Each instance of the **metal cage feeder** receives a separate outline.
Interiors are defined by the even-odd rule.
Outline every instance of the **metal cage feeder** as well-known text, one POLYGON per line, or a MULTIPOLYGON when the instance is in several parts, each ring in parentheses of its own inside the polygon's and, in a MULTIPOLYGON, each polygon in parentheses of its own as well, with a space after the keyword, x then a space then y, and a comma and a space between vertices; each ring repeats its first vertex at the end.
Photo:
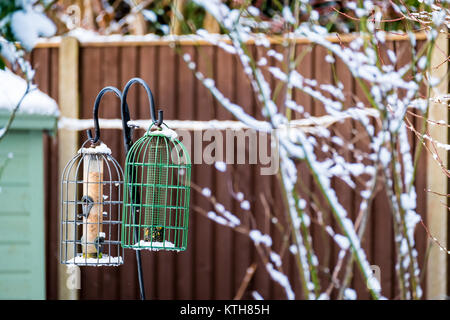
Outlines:
MULTIPOLYGON (((120 230, 122 206, 123 180, 123 171, 120 165, 111 155, 111 150, 99 140, 98 119, 96 119, 96 139, 92 138, 90 132, 88 132, 89 139, 84 142, 80 150, 68 163, 64 169, 61 181, 61 248, 60 255, 61 263, 82 266, 117 266, 123 264, 123 249, 120 244, 120 230), (86 143, 91 143, 91 147, 85 147, 86 143)), ((101 91, 97 97, 94 116, 98 115, 98 105, 102 96, 105 92, 117 90, 116 94, 120 97, 120 91, 114 88, 108 87, 101 91)))
MULTIPOLYGON (((176 133, 168 128, 162 129, 162 111, 159 112, 159 119, 155 120, 154 104, 150 89, 143 83, 139 82, 145 87, 149 96, 153 124, 147 131, 144 136, 137 140, 131 147, 126 158, 125 169, 123 217, 121 241, 124 248, 131 248, 137 250, 146 249, 155 251, 162 250, 183 251, 187 248, 189 213, 191 161, 188 152, 184 146, 176 137, 176 133)), ((130 81, 123 93, 125 102, 127 89, 132 82, 130 81)))

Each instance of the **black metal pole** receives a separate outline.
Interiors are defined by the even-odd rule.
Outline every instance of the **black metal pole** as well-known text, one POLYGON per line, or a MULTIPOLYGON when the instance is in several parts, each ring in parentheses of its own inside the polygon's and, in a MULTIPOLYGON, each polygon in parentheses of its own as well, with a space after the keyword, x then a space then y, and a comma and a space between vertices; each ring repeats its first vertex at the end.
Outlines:
MULTIPOLYGON (((123 131, 125 152, 125 156, 127 155, 132 145, 131 130, 127 123, 130 119, 129 110, 128 106, 125 100, 126 98, 126 94, 123 98, 121 109, 121 113, 123 126, 123 131)), ((136 257, 138 278, 140 293, 140 299, 145 301, 145 289, 144 284, 142 267, 141 254, 140 250, 136 250, 136 257)), ((134 238, 135 242, 139 241, 138 237, 139 229, 137 226, 135 227, 134 238)), ((135 211, 135 207, 132 207, 134 219, 135 224, 137 224, 137 216, 135 211)), ((131 198, 133 201, 133 188, 131 188, 131 198)), ((132 173, 128 173, 132 176, 128 177, 130 182, 133 177, 132 173)))
MULTIPOLYGON (((141 254, 140 250, 136 250, 136 257, 137 267, 138 279, 140 291, 140 296, 141 300, 145 300, 145 291, 143 278, 142 265, 141 258, 141 254)), ((136 244, 139 240, 138 234, 139 232, 139 228, 135 225, 134 240, 136 244)), ((127 155, 130 148, 132 144, 131 140, 129 140, 125 145, 125 149, 127 155)), ((138 220, 135 207, 131 208, 133 209, 134 222, 137 226, 138 220)), ((139 200, 134 197, 134 201, 132 202, 139 203, 139 200)), ((133 188, 131 188, 132 192, 131 197, 132 200, 133 198, 133 188)), ((129 177, 129 179, 132 179, 132 177, 129 177)), ((132 176, 132 172, 131 175, 132 176)))
POLYGON ((140 250, 136 250, 137 269, 138 273, 138 278, 140 290, 140 296, 141 300, 146 300, 145 294, 145 290, 144 286, 142 268, 141 257, 140 250))
MULTIPOLYGON (((157 120, 156 117, 155 102, 153 98, 153 94, 146 82, 140 78, 132 78, 125 86, 122 93, 122 99, 121 104, 123 135, 126 155, 132 146, 131 131, 127 121, 130 121, 130 111, 128 108, 127 99, 128 91, 133 84, 136 83, 142 85, 147 93, 148 100, 150 104, 150 113, 152 120, 157 126, 161 126, 163 119, 163 114, 162 110, 159 110, 157 120)), ((141 252, 136 249, 136 259, 139 283, 139 287, 141 294, 141 300, 145 300, 144 278, 142 272, 141 252)), ((134 235, 134 240, 137 244, 139 240, 139 229, 136 225, 134 235)), ((134 223, 138 225, 137 217, 135 209, 133 207, 134 223)), ((140 199, 134 199, 136 203, 140 203, 140 199)), ((128 177, 130 182, 133 178, 131 172, 131 177, 128 177)), ((130 188, 131 192, 133 193, 133 188, 130 188)), ((134 197, 131 194, 131 200, 134 197)), ((139 195, 136 192, 136 197, 139 195)))
MULTIPOLYGON (((157 119, 153 95, 151 90, 145 81, 139 78, 131 78, 125 86, 122 94, 121 109, 122 123, 124 134, 124 142, 126 154, 127 154, 131 147, 132 143, 131 130, 127 123, 130 119, 129 110, 126 100, 129 88, 135 83, 142 85, 146 91, 148 97, 151 117, 154 124, 161 126, 163 119, 163 111, 159 110, 157 119)), ((141 300, 145 300, 145 293, 142 269, 141 257, 140 250, 136 250, 137 269, 140 291, 141 300)), ((134 235, 134 240, 137 244, 139 240, 139 229, 136 225, 134 235)), ((135 224, 138 225, 137 215, 133 206, 133 212, 135 224)), ((140 199, 135 199, 139 196, 137 192, 134 201, 135 203, 139 203, 140 199)), ((128 177, 130 182, 134 175, 131 172, 131 177, 128 177)), ((133 193, 134 189, 130 188, 131 192, 133 193)), ((132 193, 131 198, 132 200, 134 195, 132 193)))

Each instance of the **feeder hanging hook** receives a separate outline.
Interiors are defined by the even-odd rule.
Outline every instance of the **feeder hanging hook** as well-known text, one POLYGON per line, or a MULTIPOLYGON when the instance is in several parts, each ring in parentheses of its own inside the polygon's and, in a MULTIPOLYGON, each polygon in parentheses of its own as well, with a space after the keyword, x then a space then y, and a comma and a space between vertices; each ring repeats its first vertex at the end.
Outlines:
POLYGON ((122 95, 119 89, 116 88, 112 86, 107 86, 102 89, 97 96, 94 105, 93 115, 95 131, 95 138, 92 138, 92 134, 90 129, 87 130, 87 135, 89 139, 92 143, 95 143, 99 141, 100 137, 100 132, 98 115, 98 111, 101 100, 104 94, 111 91, 115 93, 117 97, 121 99, 122 102, 122 95))
MULTIPOLYGON (((142 85, 145 89, 147 93, 148 98, 150 105, 150 112, 152 120, 152 123, 159 127, 162 125, 163 121, 163 111, 161 110, 158 111, 158 118, 156 118, 156 113, 154 100, 153 95, 151 90, 147 84, 143 79, 135 77, 130 80, 129 80, 127 84, 125 86, 123 92, 123 96, 122 105, 126 105, 126 99, 128 92, 129 88, 135 83, 138 83, 142 85)), ((122 107, 122 111, 124 111, 123 109, 122 107)))

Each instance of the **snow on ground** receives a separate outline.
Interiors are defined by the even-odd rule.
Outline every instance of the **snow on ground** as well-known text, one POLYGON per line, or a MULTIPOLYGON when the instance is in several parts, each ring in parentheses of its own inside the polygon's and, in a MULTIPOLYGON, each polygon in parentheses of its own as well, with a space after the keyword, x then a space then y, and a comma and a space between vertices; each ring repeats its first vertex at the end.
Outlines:
MULTIPOLYGON (((0 111, 4 110, 10 112, 16 107, 26 90, 27 84, 25 80, 11 72, 10 70, 6 69, 4 70, 0 70, 0 111)), ((57 104, 54 100, 36 88, 33 88, 25 97, 18 110, 18 114, 33 114, 58 116, 59 112, 57 104)))

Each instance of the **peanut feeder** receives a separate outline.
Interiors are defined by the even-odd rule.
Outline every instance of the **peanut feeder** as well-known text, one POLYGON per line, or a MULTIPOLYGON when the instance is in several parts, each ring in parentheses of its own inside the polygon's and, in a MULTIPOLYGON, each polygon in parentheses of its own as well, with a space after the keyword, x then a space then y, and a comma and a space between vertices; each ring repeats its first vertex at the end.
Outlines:
POLYGON ((102 230, 103 216, 102 218, 103 208, 102 202, 103 188, 102 182, 103 180, 103 160, 96 154, 88 154, 83 164, 83 194, 82 201, 84 201, 83 208, 83 234, 82 239, 83 253, 83 257, 93 258, 102 257, 101 246, 104 241, 104 238, 102 230))
POLYGON ((154 131, 149 131, 141 138, 133 144, 126 158, 124 198, 122 233, 122 244, 125 248, 157 250, 167 250, 182 251, 187 249, 187 243, 189 212, 190 184, 190 175, 191 165, 189 155, 182 143, 176 139, 176 133, 169 129, 158 128, 154 131))
POLYGON ((156 251, 160 250, 183 251, 187 249, 189 213, 191 160, 188 152, 184 146, 177 138, 177 134, 166 126, 163 122, 163 112, 159 109, 158 118, 156 118, 153 96, 146 82, 139 78, 133 78, 128 82, 123 91, 122 104, 122 115, 128 117, 126 102, 126 96, 131 85, 137 83, 143 86, 147 93, 152 121, 152 125, 142 137, 132 144, 129 136, 125 135, 127 155, 125 164, 123 217, 121 241, 123 247, 138 250, 146 249, 156 251))

